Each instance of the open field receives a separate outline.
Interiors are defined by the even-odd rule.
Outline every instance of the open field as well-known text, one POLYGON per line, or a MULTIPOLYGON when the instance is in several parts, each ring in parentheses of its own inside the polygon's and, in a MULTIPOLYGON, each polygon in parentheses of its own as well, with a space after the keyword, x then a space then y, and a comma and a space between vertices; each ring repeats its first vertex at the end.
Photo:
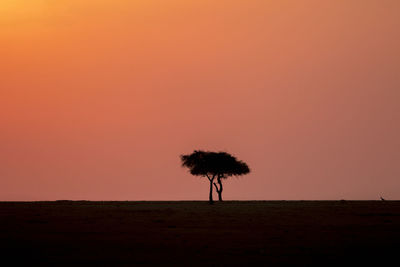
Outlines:
POLYGON ((301 265, 344 265, 372 261, 381 264, 397 258, 400 247, 400 201, 244 201, 238 202, 228 201, 211 205, 206 202, 87 202, 57 201, 55 202, 0 202, 0 248, 2 261, 10 258, 15 264, 22 262, 43 265, 103 264, 108 265, 126 264, 165 265, 242 265, 259 264, 284 265, 288 264, 301 265))

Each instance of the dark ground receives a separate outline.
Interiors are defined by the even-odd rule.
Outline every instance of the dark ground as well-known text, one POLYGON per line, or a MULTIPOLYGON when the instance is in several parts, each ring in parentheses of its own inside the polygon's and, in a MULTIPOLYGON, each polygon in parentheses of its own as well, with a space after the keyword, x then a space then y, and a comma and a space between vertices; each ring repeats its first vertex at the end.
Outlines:
POLYGON ((132 265, 136 264, 157 265, 214 266, 237 265, 241 266, 260 265, 275 265, 316 266, 336 265, 346 266, 364 263, 398 266, 400 259, 400 201, 272 201, 226 202, 210 205, 205 202, 87 202, 57 201, 55 202, 0 202, 0 240, 1 262, 9 260, 16 265, 22 262, 31 265, 132 265))

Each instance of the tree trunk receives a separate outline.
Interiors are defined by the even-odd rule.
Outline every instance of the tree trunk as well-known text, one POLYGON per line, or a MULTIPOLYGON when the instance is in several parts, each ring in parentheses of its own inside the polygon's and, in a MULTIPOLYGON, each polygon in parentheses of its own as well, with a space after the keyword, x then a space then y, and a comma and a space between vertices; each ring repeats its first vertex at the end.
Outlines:
POLYGON ((222 199, 222 195, 223 187, 222 182, 220 178, 218 178, 219 188, 218 192, 217 190, 218 193, 219 201, 223 201, 222 199))
POLYGON ((209 199, 209 203, 212 204, 213 204, 214 200, 213 202, 213 191, 212 193, 213 189, 213 180, 210 180, 210 186, 209 199))

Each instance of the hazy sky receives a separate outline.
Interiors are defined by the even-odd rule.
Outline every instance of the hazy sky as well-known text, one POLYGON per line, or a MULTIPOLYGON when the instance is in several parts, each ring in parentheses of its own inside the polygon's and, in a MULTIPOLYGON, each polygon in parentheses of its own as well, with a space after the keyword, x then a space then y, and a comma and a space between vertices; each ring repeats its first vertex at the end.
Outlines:
POLYGON ((198 149, 227 151, 248 163, 252 170, 251 175, 226 181, 224 199, 378 199, 380 195, 390 199, 400 199, 400 0, 311 0, 307 1, 263 0, 96 0, 0 0, 0 200, 45 200, 68 199, 111 200, 208 200, 208 180, 192 176, 180 167, 179 155, 198 149))

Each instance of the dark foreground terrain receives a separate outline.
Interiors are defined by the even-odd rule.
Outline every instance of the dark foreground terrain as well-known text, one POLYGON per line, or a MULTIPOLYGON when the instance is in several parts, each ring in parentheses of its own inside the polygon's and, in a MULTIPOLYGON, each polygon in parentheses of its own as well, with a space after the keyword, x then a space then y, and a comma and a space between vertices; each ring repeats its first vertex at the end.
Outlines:
POLYGON ((368 263, 397 265, 400 260, 400 202, 390 201, 301 201, 227 202, 210 205, 205 202, 87 202, 58 201, 54 202, 0 202, 0 243, 1 261, 17 265, 22 262, 31 265, 135 265, 183 265, 187 266, 228 265, 249 266, 253 264, 260 265, 313 265, 317 266, 336 265, 348 266, 353 264, 368 263))

